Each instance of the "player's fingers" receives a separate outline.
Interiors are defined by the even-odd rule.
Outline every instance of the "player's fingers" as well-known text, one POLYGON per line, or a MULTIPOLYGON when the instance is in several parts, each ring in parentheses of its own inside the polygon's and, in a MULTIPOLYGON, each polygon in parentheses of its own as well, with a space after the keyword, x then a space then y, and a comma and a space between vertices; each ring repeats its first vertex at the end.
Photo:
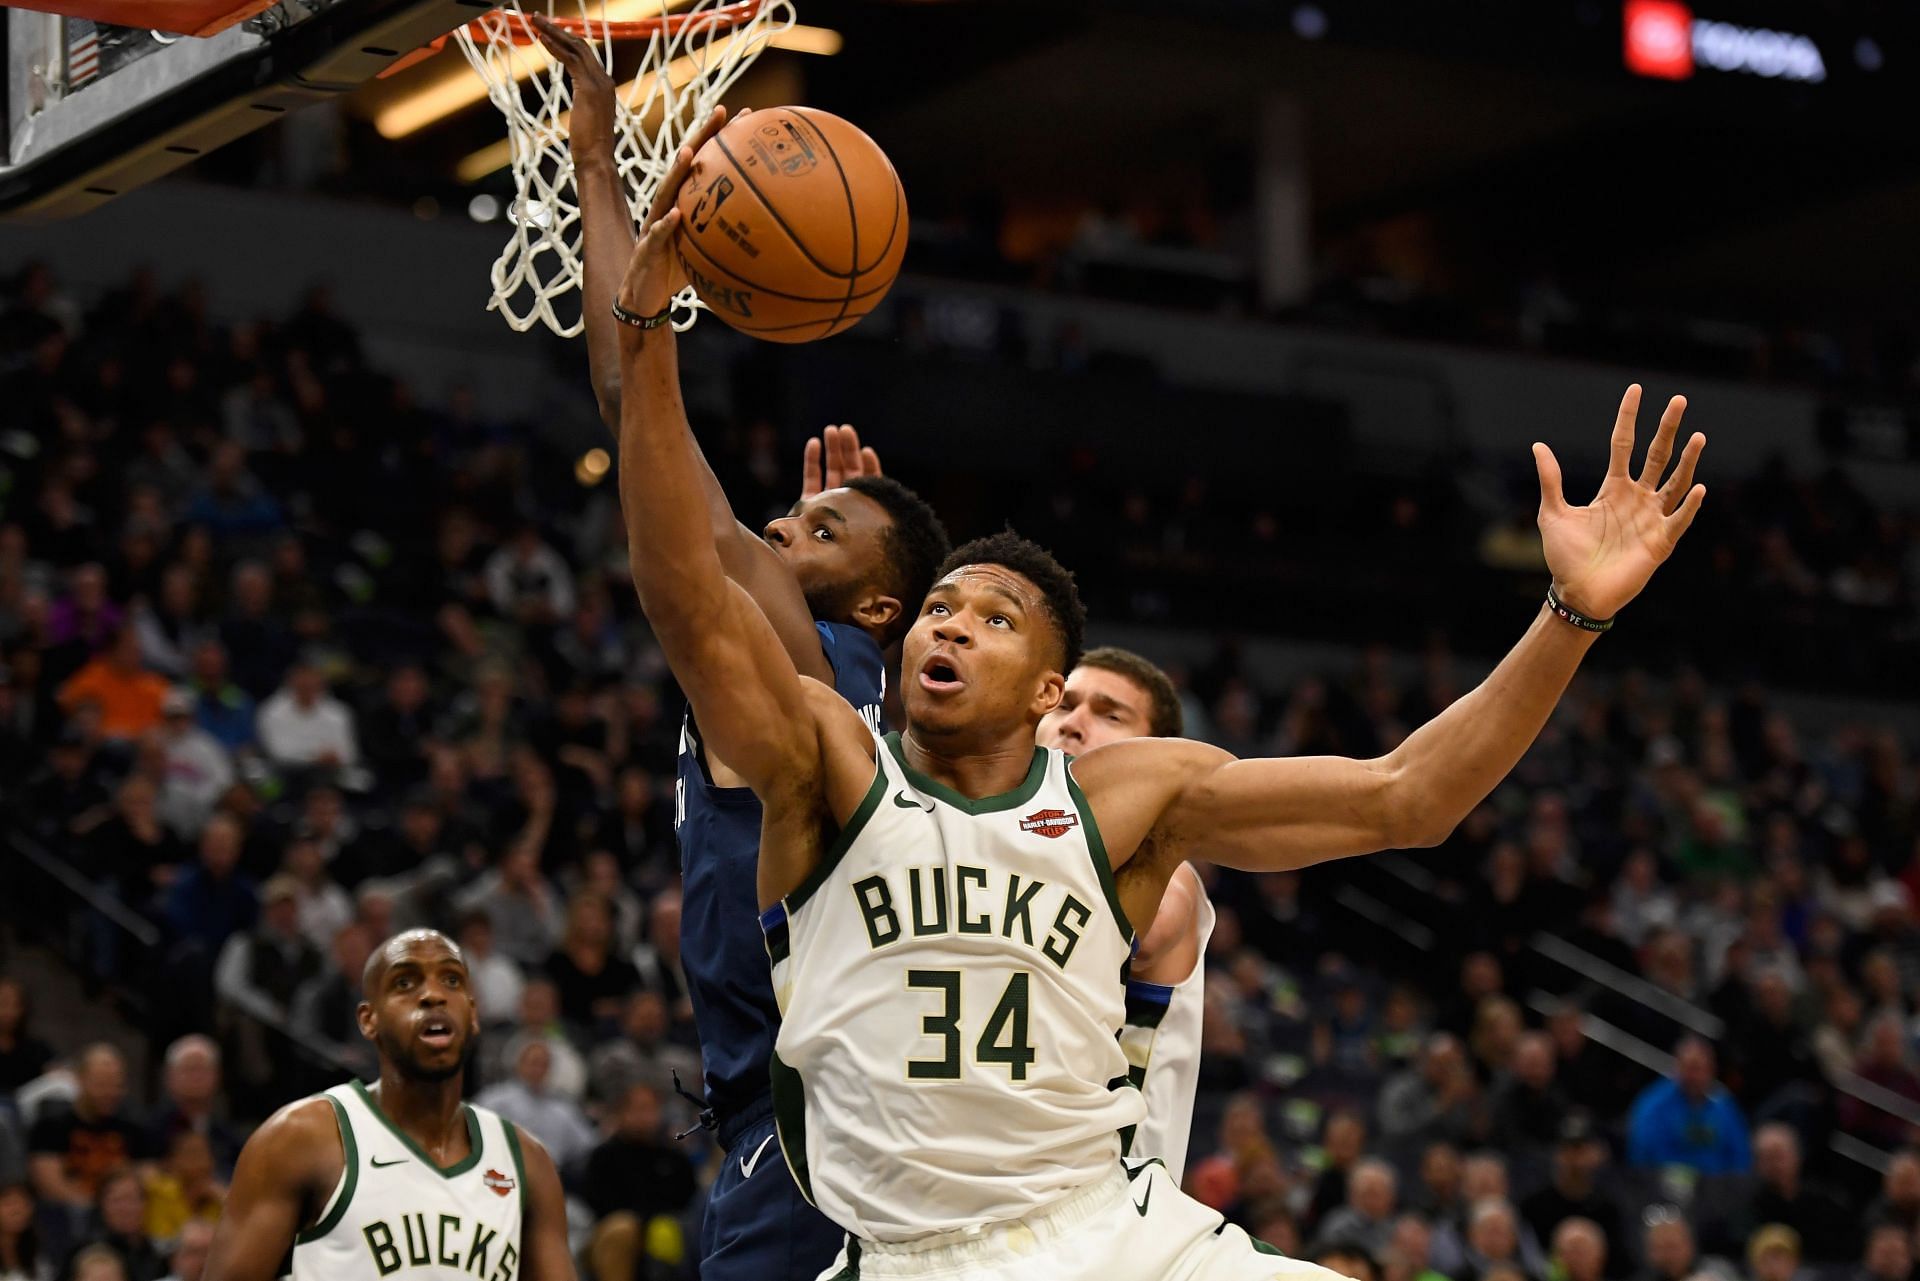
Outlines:
POLYGON ((1626 478, 1633 448, 1637 415, 1641 397, 1640 384, 1633 384, 1627 389, 1619 408, 1611 440, 1611 453, 1608 476, 1626 478))
POLYGON ((859 459, 857 434, 851 426, 842 424, 834 431, 837 469, 842 482, 859 474, 859 459))
POLYGON ((862 447, 861 451, 862 465, 862 474, 870 476, 880 476, 885 475, 877 452, 871 447, 862 447))
POLYGON ((1640 483, 1653 488, 1657 488, 1672 456, 1674 442, 1687 405, 1684 396, 1673 396, 1662 414, 1654 438, 1650 443, 1639 478, 1640 483))
POLYGON ((1674 513, 1666 518, 1668 529, 1676 541, 1685 534, 1700 510, 1706 495, 1706 485, 1697 483, 1686 493, 1686 497, 1674 513))
POLYGON ((576 36, 555 24, 547 14, 536 14, 529 16, 537 37, 553 56, 567 66, 570 71, 577 70, 577 66, 585 52, 586 44, 576 36))
POLYGON ((1696 432, 1691 436, 1682 450, 1679 462, 1673 473, 1659 491, 1664 511, 1671 514, 1690 490, 1698 461, 1704 450, 1706 439, 1703 433, 1696 432))
POLYGON ((808 438, 804 445, 803 458, 802 498, 809 498, 820 492, 823 488, 821 468, 822 464, 822 442, 816 438, 808 438))
POLYGON ((1540 516, 1556 515, 1566 508, 1562 487, 1562 474, 1558 463, 1550 448, 1545 443, 1537 442, 1531 446, 1541 489, 1540 516))

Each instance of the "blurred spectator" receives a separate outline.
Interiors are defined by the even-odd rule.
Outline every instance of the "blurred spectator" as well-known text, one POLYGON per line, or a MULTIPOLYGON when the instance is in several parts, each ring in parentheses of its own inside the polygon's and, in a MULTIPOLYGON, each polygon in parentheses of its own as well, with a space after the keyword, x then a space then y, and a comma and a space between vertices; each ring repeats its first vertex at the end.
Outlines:
POLYGON ((309 654, 297 658, 289 669, 285 684, 261 705, 258 718, 259 743, 269 760, 282 767, 329 770, 351 767, 358 762, 358 748, 351 709, 327 691, 325 678, 315 657, 309 654))
POLYGON ((178 937, 216 955, 230 937, 252 926, 258 911, 258 897, 253 881, 239 870, 243 833, 237 821, 223 813, 212 816, 200 834, 199 859, 171 883, 167 901, 167 922, 178 937))
POLYGON ((455 938, 467 963, 474 993, 483 1021, 489 1024, 511 1024, 518 1014, 524 984, 524 980, 517 967, 494 949, 491 919, 483 911, 471 910, 461 916, 455 930, 455 938))
POLYGON ((1553 1151, 1549 1183, 1521 1202, 1521 1217, 1540 1241, 1553 1240, 1561 1223, 1576 1218, 1593 1225, 1601 1234, 1608 1267, 1615 1269, 1610 1275, 1622 1275, 1629 1240, 1624 1236, 1625 1215, 1616 1195, 1600 1180, 1609 1156, 1605 1141, 1595 1129, 1590 1115, 1576 1110, 1562 1117, 1553 1151))
MULTIPOLYGON (((1911 1055, 1900 1016, 1889 1012, 1875 1016, 1868 1025, 1866 1036, 1855 1070, 1861 1078, 1909 1101, 1920 1102, 1920 1078, 1911 1067, 1911 1055)), ((1839 1126, 1848 1133, 1883 1148, 1898 1147, 1908 1140, 1911 1128, 1902 1120, 1854 1094, 1842 1094, 1837 1101, 1839 1126)))
POLYGON ((547 1088, 549 1092, 577 1103, 586 1097, 587 1073, 585 1061, 572 1043, 560 1018, 558 995, 554 985, 546 978, 534 977, 525 981, 517 1014, 518 1031, 512 1038, 501 1038, 500 1048, 487 1056, 488 1079, 502 1078, 517 1070, 513 1055, 518 1044, 529 1039, 542 1040, 548 1048, 547 1088))
POLYGON ((1739 1173, 1751 1168, 1751 1158, 1746 1122, 1728 1091, 1715 1078, 1715 1056, 1712 1047, 1699 1037, 1684 1037, 1675 1049, 1675 1076, 1648 1086, 1634 1102, 1628 1124, 1628 1158, 1638 1166, 1686 1165, 1703 1174, 1739 1173))
POLYGON ((514 1078, 486 1088, 475 1099, 475 1103, 491 1109, 521 1127, 547 1147, 557 1166, 566 1171, 594 1145, 594 1131, 577 1104, 547 1088, 553 1053, 543 1038, 522 1034, 513 1040, 508 1054, 514 1069, 514 1078))
POLYGON ((1410 1142, 1422 1142, 1440 1138, 1456 1142, 1471 1140, 1477 1129, 1478 1090, 1458 1039, 1447 1033, 1436 1033, 1429 1039, 1417 1067, 1408 1069, 1387 1081, 1379 1096, 1378 1115, 1383 1138, 1410 1142))
POLYGON ((0 974, 0 1097, 8 1097, 22 1085, 40 1075, 52 1059, 52 1052, 46 1043, 33 1034, 31 1024, 31 1008, 25 987, 19 980, 0 974))
POLYGON ((338 929, 330 945, 328 965, 293 997, 291 1016, 295 1027, 327 1044, 337 1058, 346 1063, 363 1080, 375 1079, 378 1069, 377 1056, 370 1042, 361 1037, 356 1014, 361 997, 361 975, 376 943, 374 933, 357 921, 338 929))
POLYGON ((1466 1266, 1457 1281, 1483 1281, 1498 1269, 1514 1269, 1534 1281, 1540 1281, 1543 1274, 1537 1266, 1530 1267, 1522 1257, 1518 1218, 1509 1202, 1496 1198, 1487 1198, 1476 1202, 1469 1208, 1465 1258, 1466 1266))
POLYGON ((545 970, 560 996, 562 1017, 575 1028, 593 1029, 616 1022, 626 995, 639 985, 639 972, 628 962, 613 953, 613 922, 608 904, 596 896, 581 894, 569 905, 566 928, 559 947, 546 959, 545 970))
POLYGON ((1607 1253, 1606 1236, 1596 1224, 1582 1217, 1571 1217, 1564 1220, 1552 1234, 1552 1252, 1549 1275, 1560 1281, 1600 1281, 1605 1274, 1607 1253))
POLYGON ((298 925, 302 935, 315 950, 326 950, 339 930, 354 919, 354 904, 345 890, 328 875, 322 845, 309 836, 297 835, 287 843, 280 873, 295 889, 298 925))
POLYGON ((1358 1247, 1343 1242, 1322 1247, 1312 1255, 1311 1261, 1328 1270, 1353 1281, 1380 1281, 1380 1273, 1373 1258, 1358 1247))
POLYGON ((245 450, 237 443, 222 442, 215 446, 210 460, 205 485, 191 498, 184 516, 185 522, 206 527, 218 540, 245 545, 248 540, 258 539, 281 526, 283 517, 279 506, 247 468, 245 450))
POLYGON ((1431 1268, 1430 1261, 1431 1226, 1420 1214, 1408 1213, 1396 1218, 1387 1249, 1382 1256, 1382 1281, 1452 1281, 1431 1268))
POLYGON ((486 586, 494 607, 503 616, 529 626, 552 627, 574 611, 573 572, 556 551, 542 540, 538 526, 529 521, 518 524, 509 541, 498 549, 488 561, 485 570, 486 586))
POLYGON ((1669 1205, 1654 1205, 1643 1215, 1644 1233, 1642 1254, 1646 1265, 1635 1281, 1688 1281, 1698 1273, 1726 1277, 1730 1269, 1705 1264, 1698 1255, 1695 1237, 1690 1224, 1676 1207, 1669 1205))
POLYGON ((1545 1032, 1530 1032, 1516 1038, 1510 1069, 1492 1093, 1489 1138, 1495 1145, 1508 1149, 1531 1146, 1543 1150, 1554 1143, 1569 1105, 1554 1083, 1555 1064, 1553 1042, 1545 1032))
POLYGON ((220 952, 215 971, 215 990, 223 1000, 271 1026, 288 1018, 295 993, 322 974, 323 961, 301 930, 299 918, 300 887, 293 878, 283 875, 272 877, 262 889, 260 918, 253 929, 231 936, 220 952))
POLYGON ((92 1208, 107 1176, 145 1158, 148 1152, 141 1129, 123 1113, 127 1087, 125 1058, 112 1045, 97 1043, 82 1051, 76 1070, 77 1092, 70 1106, 44 1105, 29 1134, 30 1172, 35 1191, 43 1202, 77 1212, 92 1208))
POLYGON ((1869 1228, 1861 1266, 1854 1281, 1911 1281, 1913 1270, 1913 1244, 1911 1235, 1896 1225, 1880 1223, 1869 1228))
POLYGON ((1802 1156, 1799 1137, 1789 1125, 1771 1122, 1757 1129, 1752 1143, 1755 1186, 1747 1203, 1732 1215, 1724 1238, 1735 1247, 1766 1225, 1783 1225, 1796 1232, 1798 1258, 1815 1263, 1834 1263, 1848 1258, 1856 1245, 1856 1218, 1823 1188, 1807 1184, 1802 1178, 1802 1156))
POLYGON ((202 1219, 189 1219, 182 1227, 170 1258, 170 1271, 163 1281, 202 1281, 214 1234, 214 1225, 202 1219))
POLYGON ((1346 1203, 1327 1214, 1320 1222, 1315 1238, 1320 1242, 1358 1244, 1376 1259, 1382 1257, 1393 1234, 1397 1195, 1397 1178, 1392 1167, 1384 1160, 1366 1159, 1355 1164, 1348 1180, 1346 1203))
POLYGON ((166 1272, 165 1261, 145 1232, 146 1196, 139 1175, 131 1169, 120 1169, 103 1176, 98 1191, 95 1224, 84 1245, 107 1247, 119 1257, 128 1281, 158 1281, 166 1272))
POLYGON ((65 1281, 135 1281, 130 1276, 121 1254, 107 1244, 92 1244, 81 1249, 71 1257, 64 1270, 65 1281))
POLYGON ((189 1129, 178 1131, 167 1144, 159 1167, 147 1178, 144 1231, 151 1240, 164 1247, 170 1247, 179 1239, 187 1224, 195 1221, 211 1225, 219 1219, 225 1198, 225 1187, 216 1179, 212 1151, 204 1135, 189 1129))
POLYGON ((127 776, 115 793, 113 814, 87 834, 87 859, 101 886, 137 910, 144 910, 164 893, 188 858, 188 849, 162 822, 157 790, 151 778, 138 773, 127 776))
POLYGON ((219 1047, 207 1035, 191 1034, 177 1039, 167 1048, 162 1081, 162 1098, 149 1123, 146 1147, 148 1152, 166 1154, 176 1136, 190 1132, 206 1140, 216 1179, 229 1178, 242 1141, 222 1117, 222 1065, 219 1047))
MULTIPOLYGON (((1316 1232, 1322 1220, 1349 1201, 1349 1182, 1354 1169, 1365 1154, 1367 1142, 1366 1123, 1357 1113, 1339 1110, 1326 1119, 1321 1141, 1323 1164, 1315 1184, 1304 1222, 1316 1232)), ((1241 1096, 1229 1109, 1222 1125, 1224 1135, 1230 1122, 1244 1118, 1241 1130, 1249 1135, 1249 1143, 1258 1142, 1261 1156, 1272 1147, 1265 1134, 1258 1101, 1250 1096, 1241 1096)), ((1242 1164, 1252 1154, 1246 1150, 1230 1152, 1242 1164)))
MULTIPOLYGON (((1750 1274, 1754 1281, 1792 1281, 1799 1272, 1802 1255, 1801 1241, 1794 1229, 1778 1224, 1768 1224, 1754 1232, 1746 1248, 1750 1274)), ((1900 1277, 1905 1281, 1904 1271, 1900 1277)))
POLYGON ((198 642, 191 652, 191 676, 188 685, 195 697, 194 714, 196 723, 229 752, 238 752, 255 741, 256 710, 253 697, 227 678, 227 651, 220 639, 208 638, 198 642))
POLYGON ((11 1183, 0 1187, 0 1281, 53 1281, 55 1273, 53 1261, 42 1246, 34 1214, 34 1199, 31 1189, 25 1183, 11 1183))
MULTIPOLYGON (((253 701, 265 699, 276 690, 296 656, 296 637, 272 612, 272 578, 267 566, 253 559, 240 562, 232 572, 228 610, 219 625, 219 663, 222 675, 230 668, 233 683, 253 701)), ((204 647, 196 653, 196 675, 201 689, 203 714, 211 683, 206 665, 214 664, 214 655, 204 647)))
POLYGON ((1920 1230, 1920 1155, 1909 1149, 1892 1154, 1884 1175, 1880 1194, 1868 1208, 1865 1218, 1868 1223, 1889 1223, 1897 1225, 1911 1233, 1920 1230))
POLYGON ((633 1084, 660 1086, 678 1080, 689 1088, 701 1078, 700 1058, 693 1051, 669 1041, 670 1021, 665 1000, 659 993, 642 989, 627 998, 621 1024, 621 1035, 608 1039, 594 1049, 588 1063, 592 1098, 602 1105, 613 1106, 633 1084))
POLYGON ((677 1220, 694 1198, 696 1187, 693 1164, 664 1134, 660 1094, 647 1085, 630 1085, 618 1101, 613 1134, 590 1152, 580 1184, 585 1198, 598 1220, 587 1255, 592 1281, 625 1281, 679 1265, 684 1249, 677 1220), (656 1266, 642 1267, 642 1258, 649 1255, 656 1266))
POLYGON ((522 840, 505 852, 495 869, 481 876, 455 900, 458 911, 483 911, 492 923, 495 942, 502 954, 525 968, 544 965, 562 931, 562 910, 559 899, 540 872, 538 848, 522 840))
POLYGON ((173 831, 189 838, 196 835, 234 780, 233 766, 227 750, 194 720, 195 698, 192 690, 178 685, 169 690, 162 702, 163 719, 159 734, 164 750, 166 772, 160 798, 161 815, 173 831))
POLYGON ((132 742, 157 726, 162 718, 162 704, 169 687, 164 678, 144 668, 137 634, 129 627, 114 632, 104 651, 86 663, 58 690, 58 702, 69 716, 85 705, 97 709, 99 734, 111 741, 132 742))

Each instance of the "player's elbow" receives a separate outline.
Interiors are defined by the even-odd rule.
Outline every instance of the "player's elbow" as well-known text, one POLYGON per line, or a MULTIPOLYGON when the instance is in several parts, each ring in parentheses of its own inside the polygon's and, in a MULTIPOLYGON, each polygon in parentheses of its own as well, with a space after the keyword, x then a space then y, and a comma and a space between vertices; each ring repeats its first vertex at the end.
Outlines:
POLYGON ((622 405, 621 384, 619 378, 615 376, 600 381, 595 389, 597 403, 603 424, 617 437, 620 429, 622 405))
POLYGON ((1400 774, 1394 777, 1388 788, 1388 803, 1383 807, 1387 818, 1381 847, 1391 849, 1412 849, 1431 848, 1441 844, 1451 835, 1463 816, 1418 781, 1400 774))

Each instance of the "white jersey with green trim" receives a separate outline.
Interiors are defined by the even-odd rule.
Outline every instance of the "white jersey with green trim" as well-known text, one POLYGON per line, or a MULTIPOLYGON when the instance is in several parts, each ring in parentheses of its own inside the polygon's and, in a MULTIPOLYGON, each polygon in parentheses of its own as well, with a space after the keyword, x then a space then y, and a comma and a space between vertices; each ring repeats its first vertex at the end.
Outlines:
POLYGON ((1123 974, 1133 940, 1093 816, 1061 752, 1036 747, 1026 779, 1011 792, 973 801, 908 767, 897 734, 881 739, 874 779, 861 804, 807 881, 763 917, 782 1019, 772 1062, 777 1131, 799 1186, 822 1212, 858 1238, 891 1243, 1025 1216, 1113 1171, 1120 1155, 1119 1130, 1137 1124, 1145 1109, 1116 1038, 1125 1015, 1123 974))
POLYGON ((332 1106, 344 1153, 343 1174, 314 1226, 298 1235, 292 1254, 292 1281, 367 1281, 398 1276, 399 1281, 517 1281, 521 1270, 525 1178, 518 1136, 511 1125, 487 1109, 463 1105, 471 1155, 444 1169, 387 1119, 364 1087, 358 1081, 331 1088, 322 1095, 332 1106))
POLYGON ((1127 1020, 1120 1039, 1130 1067, 1130 1075, 1144 1095, 1148 1114, 1127 1143, 1126 1156, 1161 1159, 1176 1186, 1183 1183, 1201 1060, 1205 994, 1205 952, 1217 917, 1205 889, 1195 881, 1198 952, 1192 970, 1176 984, 1168 985, 1132 979, 1127 982, 1127 1020))

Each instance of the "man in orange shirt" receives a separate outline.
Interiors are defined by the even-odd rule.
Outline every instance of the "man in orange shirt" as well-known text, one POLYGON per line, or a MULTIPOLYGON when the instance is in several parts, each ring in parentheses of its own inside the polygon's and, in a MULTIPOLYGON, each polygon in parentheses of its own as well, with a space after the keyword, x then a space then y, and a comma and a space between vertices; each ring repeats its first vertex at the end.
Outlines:
POLYGON ((169 685, 164 678, 142 667, 138 636, 131 627, 120 629, 105 651, 88 662, 58 690, 57 699, 63 711, 70 716, 89 702, 99 708, 99 734, 110 740, 132 741, 158 726, 162 718, 162 704, 169 685))

